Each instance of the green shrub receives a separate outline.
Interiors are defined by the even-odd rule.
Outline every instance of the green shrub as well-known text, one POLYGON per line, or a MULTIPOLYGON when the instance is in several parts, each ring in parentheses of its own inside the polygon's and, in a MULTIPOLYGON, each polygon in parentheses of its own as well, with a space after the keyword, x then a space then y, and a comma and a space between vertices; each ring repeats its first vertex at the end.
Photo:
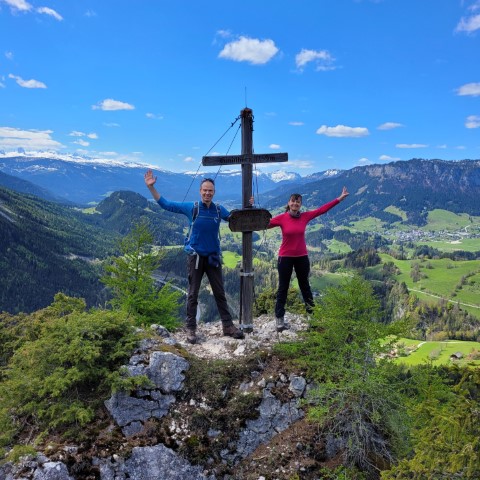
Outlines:
POLYGON ((39 327, 34 339, 25 341, 12 355, 0 386, 0 444, 5 444, 27 424, 38 430, 45 430, 68 425, 84 425, 93 419, 95 409, 110 392, 113 386, 119 387, 123 382, 118 368, 127 361, 138 340, 128 319, 119 312, 104 311, 80 312, 74 309, 66 310, 61 306, 70 302, 73 308, 78 301, 61 295, 44 316, 44 321, 39 327))

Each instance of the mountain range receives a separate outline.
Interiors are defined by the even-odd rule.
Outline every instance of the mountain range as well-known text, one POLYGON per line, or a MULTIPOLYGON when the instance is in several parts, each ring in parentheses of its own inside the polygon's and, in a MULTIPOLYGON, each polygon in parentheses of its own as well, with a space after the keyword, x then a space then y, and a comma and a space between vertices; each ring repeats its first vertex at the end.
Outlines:
MULTIPOLYGON (((95 159, 79 155, 60 155, 47 152, 38 152, 26 153, 22 151, 13 153, 0 152, 0 172, 28 181, 45 190, 43 197, 56 198, 82 205, 98 203, 114 191, 127 190, 143 194, 147 192, 143 178, 145 171, 150 168, 154 170, 157 180, 157 189, 166 197, 177 200, 196 200, 198 196, 198 187, 200 179, 204 176, 216 179, 216 197, 219 201, 237 203, 241 201, 241 170, 219 170, 216 174, 176 173, 146 164, 95 159)), ((309 182, 309 177, 302 178, 298 173, 279 171, 269 174, 256 171, 254 193, 262 193, 284 184, 309 182)), ((0 178, 0 185, 13 189, 12 183, 8 184, 5 178, 0 178)), ((329 171, 325 176, 335 174, 329 171)), ((315 179, 323 174, 316 174, 315 179)))
MULTIPOLYGON (((31 311, 50 304, 55 293, 61 290, 68 294, 82 296, 92 305, 104 300, 103 285, 99 283, 99 261, 116 252, 116 241, 130 231, 133 224, 144 216, 150 222, 157 245, 182 245, 186 222, 183 216, 170 214, 151 201, 142 179, 147 165, 103 164, 87 159, 74 160, 56 157, 0 154, 0 311, 31 311)), ((345 185, 351 194, 341 205, 322 217, 322 223, 347 226, 350 222, 374 216, 387 224, 399 223, 412 230, 426 223, 427 214, 436 208, 480 217, 480 160, 450 161, 413 159, 378 165, 369 165, 342 171, 320 172, 309 177, 294 175, 274 181, 266 175, 262 177, 263 190, 256 194, 256 204, 278 213, 286 203, 291 192, 302 193, 304 208, 311 209, 337 197, 345 185)), ((190 188, 195 175, 158 171, 158 187, 169 199, 182 200, 189 187, 192 199, 198 199, 198 188, 190 188)), ((231 192, 241 192, 241 174, 230 172, 217 175, 217 197, 228 208, 235 208, 235 197, 231 192)))

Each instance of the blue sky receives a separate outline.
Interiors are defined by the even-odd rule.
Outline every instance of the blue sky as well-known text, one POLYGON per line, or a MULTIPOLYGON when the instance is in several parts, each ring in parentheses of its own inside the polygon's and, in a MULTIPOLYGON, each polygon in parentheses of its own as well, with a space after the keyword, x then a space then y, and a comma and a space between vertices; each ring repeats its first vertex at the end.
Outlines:
POLYGON ((0 150, 55 150, 61 153, 80 153, 94 157, 147 163, 173 171, 197 171, 203 154, 238 154, 242 150, 237 125, 231 126, 246 105, 254 111, 253 147, 256 153, 288 152, 289 163, 256 165, 265 172, 281 169, 306 175, 332 168, 349 169, 358 165, 382 163, 413 158, 480 159, 480 0, 245 0, 241 2, 185 0, 0 0, 0 150))

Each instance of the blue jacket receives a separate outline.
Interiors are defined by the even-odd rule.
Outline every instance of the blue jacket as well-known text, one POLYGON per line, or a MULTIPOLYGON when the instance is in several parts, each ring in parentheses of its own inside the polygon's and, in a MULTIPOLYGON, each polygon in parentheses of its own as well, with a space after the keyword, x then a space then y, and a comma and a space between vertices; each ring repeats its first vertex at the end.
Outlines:
MULTIPOLYGON (((208 208, 203 202, 199 201, 199 212, 193 224, 190 238, 186 245, 186 250, 190 246, 199 256, 207 256, 212 253, 220 254, 219 228, 222 219, 226 221, 230 215, 230 212, 219 204, 220 219, 217 210, 217 206, 212 202, 208 208)), ((177 202, 169 201, 161 196, 157 203, 163 208, 168 211, 185 215, 191 224, 193 217, 194 202, 177 202)))

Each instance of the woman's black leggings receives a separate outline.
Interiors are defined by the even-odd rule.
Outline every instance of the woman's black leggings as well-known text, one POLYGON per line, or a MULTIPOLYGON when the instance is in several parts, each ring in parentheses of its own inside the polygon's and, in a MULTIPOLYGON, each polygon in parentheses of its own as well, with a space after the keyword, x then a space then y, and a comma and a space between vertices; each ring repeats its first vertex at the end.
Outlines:
POLYGON ((306 308, 307 313, 311 313, 314 305, 312 293, 308 279, 310 271, 310 264, 308 255, 297 257, 278 257, 277 266, 279 277, 279 285, 276 297, 275 314, 276 318, 282 318, 285 313, 285 306, 292 273, 294 268, 306 308))

